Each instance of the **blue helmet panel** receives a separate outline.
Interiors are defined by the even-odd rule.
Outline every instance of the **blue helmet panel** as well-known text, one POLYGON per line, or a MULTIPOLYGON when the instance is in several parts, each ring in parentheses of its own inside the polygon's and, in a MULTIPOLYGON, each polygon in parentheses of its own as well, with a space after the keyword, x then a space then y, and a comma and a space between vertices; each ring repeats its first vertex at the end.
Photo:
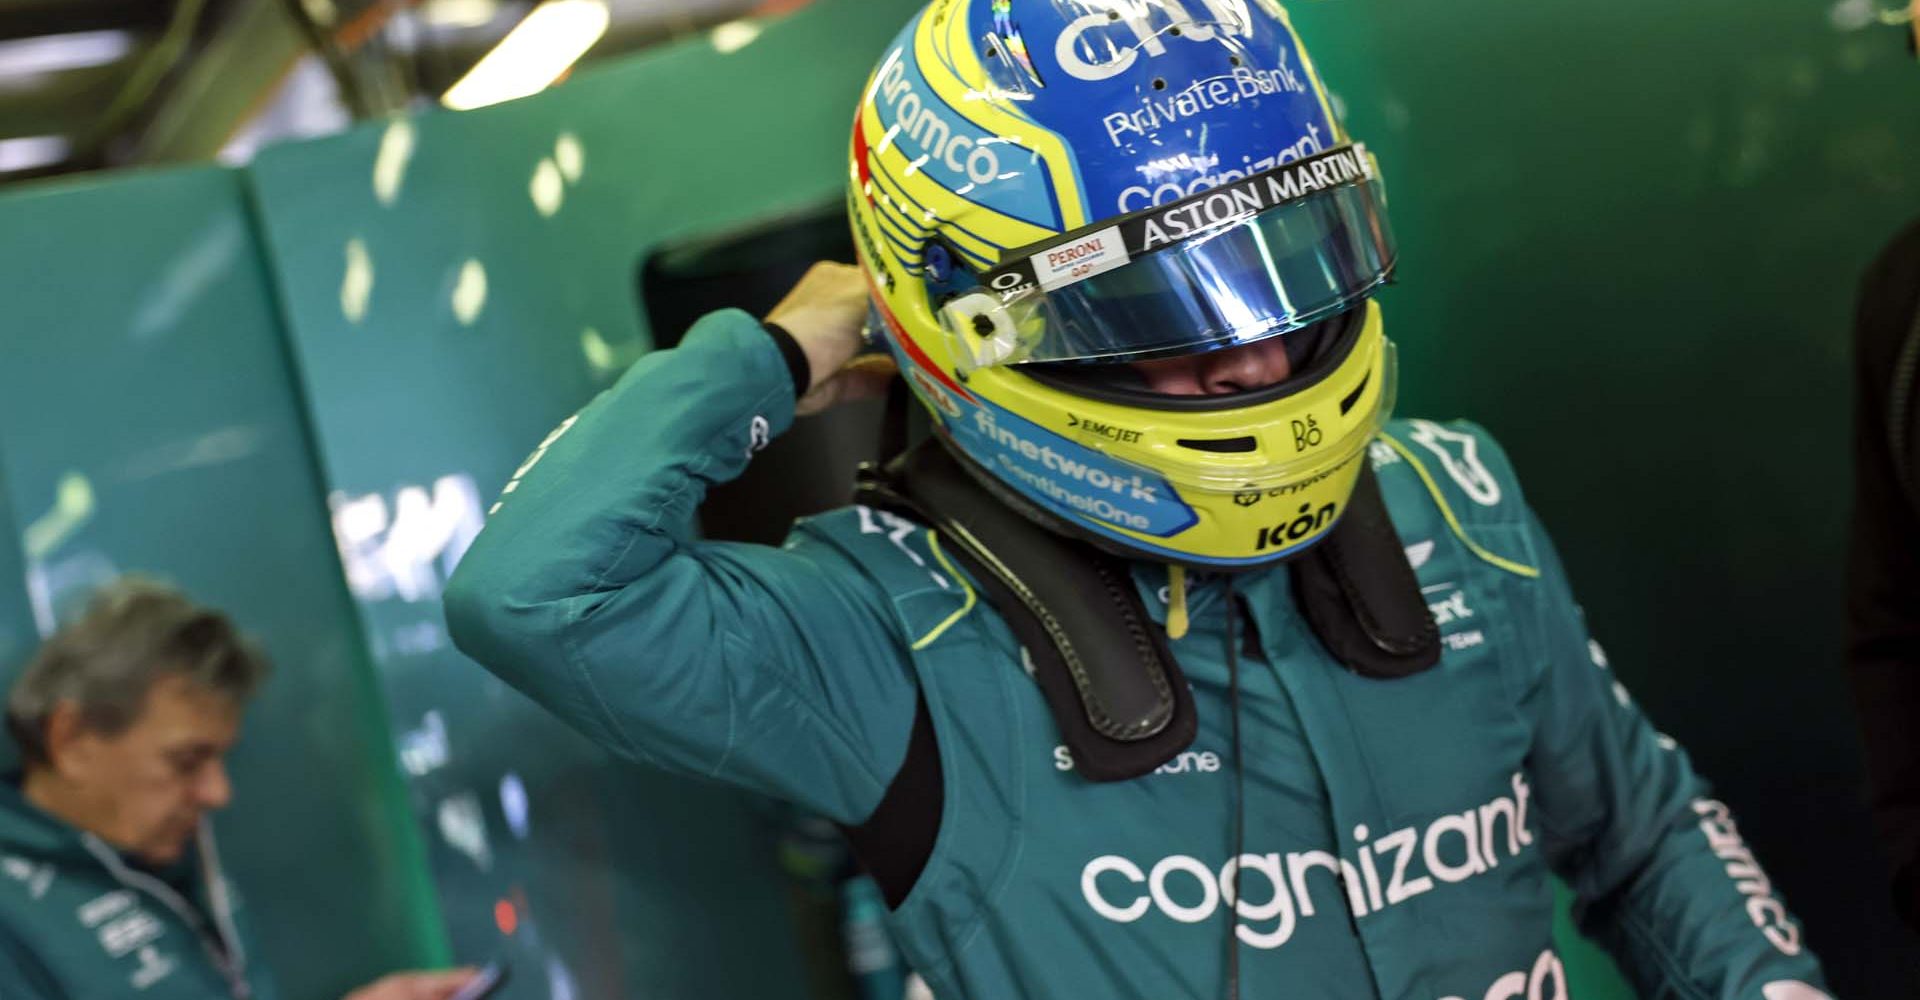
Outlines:
POLYGON ((1167 203, 1327 149, 1339 141, 1322 95, 1294 36, 1272 0, 971 0, 969 31, 995 75, 1024 90, 1011 100, 1028 120, 1063 137, 1074 157, 1091 221, 1167 203))

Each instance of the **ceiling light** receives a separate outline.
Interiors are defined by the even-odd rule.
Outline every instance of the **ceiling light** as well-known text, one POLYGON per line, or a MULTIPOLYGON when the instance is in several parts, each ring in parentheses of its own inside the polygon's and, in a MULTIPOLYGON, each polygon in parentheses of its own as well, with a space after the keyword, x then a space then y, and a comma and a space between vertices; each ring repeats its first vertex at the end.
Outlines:
POLYGON ((425 0, 417 10, 423 21, 435 27, 465 29, 481 27, 491 23, 500 12, 501 4, 498 0, 425 0))
POLYGON ((53 135, 0 139, 0 173, 26 170, 55 164, 67 158, 71 148, 70 142, 65 137, 53 135))
POLYGON ((443 105, 458 110, 477 108, 533 94, 552 84, 604 35, 611 19, 605 0, 548 0, 532 10, 507 36, 443 96, 443 105))
POLYGON ((0 77, 20 77, 100 66, 118 61, 132 50, 132 35, 121 30, 99 30, 0 41, 0 77))
POLYGON ((714 48, 722 54, 730 54, 744 48, 758 38, 761 32, 761 25, 752 20, 742 19, 721 24, 712 29, 710 37, 714 48))

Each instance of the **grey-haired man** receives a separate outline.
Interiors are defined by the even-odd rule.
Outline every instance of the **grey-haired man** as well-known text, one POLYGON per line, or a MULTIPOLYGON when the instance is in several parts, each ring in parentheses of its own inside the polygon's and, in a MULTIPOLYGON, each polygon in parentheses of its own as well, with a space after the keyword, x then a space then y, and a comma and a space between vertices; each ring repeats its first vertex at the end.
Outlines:
MULTIPOLYGON (((34 1000, 131 996, 161 1000, 228 996, 241 1000, 265 1000, 276 995, 269 976, 252 954, 236 900, 219 867, 206 816, 228 805, 234 793, 224 762, 239 733, 247 701, 269 673, 268 660, 221 615, 153 582, 128 578, 102 590, 81 617, 46 640, 7 698, 5 724, 21 751, 24 771, 0 782, 0 997, 34 1000)), ((396 974, 355 992, 348 1000, 444 1000, 470 976, 470 972, 396 974)))

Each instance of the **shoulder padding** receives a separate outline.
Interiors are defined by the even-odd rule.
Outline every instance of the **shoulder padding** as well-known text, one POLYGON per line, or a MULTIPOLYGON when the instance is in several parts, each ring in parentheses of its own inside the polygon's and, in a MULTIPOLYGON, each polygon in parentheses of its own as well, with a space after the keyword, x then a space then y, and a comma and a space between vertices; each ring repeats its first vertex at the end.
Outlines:
POLYGON ((1479 561, 1525 578, 1538 578, 1540 561, 1532 536, 1528 507, 1505 452, 1484 429, 1468 421, 1438 422, 1417 419, 1390 422, 1371 446, 1370 457, 1394 524, 1408 542, 1410 559, 1417 550, 1431 555, 1434 539, 1450 537, 1479 561))
POLYGON ((1404 509, 1407 504, 1421 500, 1430 506, 1443 504, 1463 526, 1524 524, 1528 509, 1511 464, 1504 450, 1484 428, 1467 420, 1440 422, 1420 419, 1392 420, 1371 447, 1370 458, 1392 509, 1404 509))
POLYGON ((791 551, 817 551, 824 548, 840 554, 875 580, 896 599, 930 591, 958 595, 966 593, 970 583, 957 575, 961 572, 944 553, 935 550, 931 531, 926 525, 892 512, 862 505, 852 505, 797 520, 781 548, 791 551))

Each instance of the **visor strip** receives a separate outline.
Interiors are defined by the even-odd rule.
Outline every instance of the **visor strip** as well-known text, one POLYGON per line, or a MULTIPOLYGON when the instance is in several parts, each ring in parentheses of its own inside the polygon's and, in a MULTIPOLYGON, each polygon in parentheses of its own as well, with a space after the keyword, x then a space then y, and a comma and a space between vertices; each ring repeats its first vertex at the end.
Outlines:
POLYGON ((1236 182, 1212 188, 1165 205, 1151 207, 1113 220, 1107 220, 1012 251, 1005 263, 983 275, 980 282, 1006 302, 1039 290, 1052 291, 1130 262, 1131 257, 1176 245, 1184 240, 1302 200, 1330 189, 1373 180, 1373 165, 1363 144, 1344 144, 1304 159, 1293 161, 1236 182))

